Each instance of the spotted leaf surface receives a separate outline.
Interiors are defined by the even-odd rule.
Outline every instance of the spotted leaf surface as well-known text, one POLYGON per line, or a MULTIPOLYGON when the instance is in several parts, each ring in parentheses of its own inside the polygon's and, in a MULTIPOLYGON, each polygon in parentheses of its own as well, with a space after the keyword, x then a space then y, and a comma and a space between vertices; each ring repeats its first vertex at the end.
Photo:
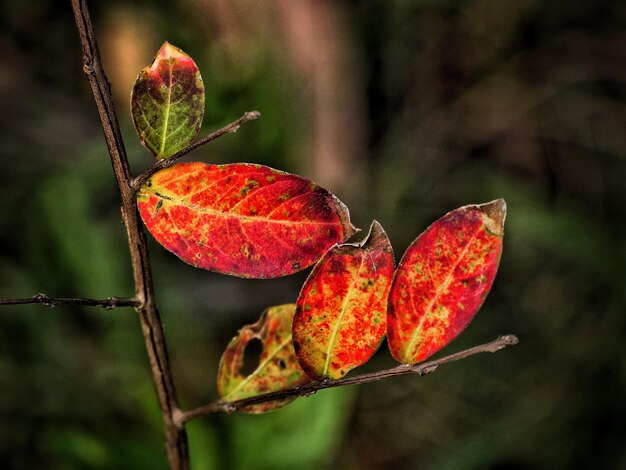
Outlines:
POLYGON ((338 379, 354 368, 366 362, 378 349, 386 331, 387 300, 395 265, 392 247, 386 234, 378 222, 374 221, 366 238, 362 243, 337 245, 330 249, 316 265, 302 288, 297 304, 293 327, 294 345, 301 365, 308 375, 315 379, 338 379))
MULTIPOLYGON (((220 398, 228 402, 303 385, 311 381, 299 365, 294 351, 291 336, 291 326, 295 308, 295 303, 271 307, 264 311, 257 323, 243 327, 231 341, 224 352, 219 365, 217 386, 220 398), (261 341, 263 349, 254 370, 247 375, 242 374, 246 353, 246 349, 252 341, 261 341)), ((262 413, 282 407, 296 399, 292 397, 242 408, 240 411, 251 413, 262 413)))
POLYGON ((489 291, 495 278, 502 249, 503 229, 506 212, 506 203, 500 199, 486 204, 465 206, 450 212, 435 222, 410 245, 403 257, 396 272, 391 290, 388 314, 388 343, 393 356, 400 362, 411 364, 423 361, 453 340, 463 331, 478 311, 489 291))
POLYGON ((176 47, 166 42, 158 52, 152 65, 142 70, 133 87, 131 95, 131 112, 133 123, 143 145, 159 160, 169 157, 188 146, 198 134, 203 119, 205 98, 203 81, 195 62, 185 53, 176 47))
POLYGON ((255 278, 272 278, 297 272, 316 262, 330 246, 343 241, 356 231, 350 223, 347 208, 328 191, 301 177, 258 165, 244 163, 221 165, 212 165, 201 163, 182 163, 157 172, 140 189, 138 196, 139 211, 147 228, 162 245, 186 262, 200 268, 242 277, 255 278))

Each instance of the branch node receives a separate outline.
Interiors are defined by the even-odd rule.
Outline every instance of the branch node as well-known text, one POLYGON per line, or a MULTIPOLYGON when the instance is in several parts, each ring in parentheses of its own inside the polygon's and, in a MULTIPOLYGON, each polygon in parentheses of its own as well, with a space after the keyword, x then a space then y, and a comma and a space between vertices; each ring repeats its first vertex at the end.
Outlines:
POLYGON ((519 343, 519 339, 515 335, 509 334, 507 335, 503 335, 498 338, 498 340, 504 344, 506 346, 511 345, 515 345, 519 343))
POLYGON ((251 112, 246 112, 244 116, 245 116, 245 121, 254 120, 260 118, 261 114, 259 111, 249 111, 251 112))
POLYGON ((135 306, 135 310, 137 313, 141 313, 145 308, 146 303, 145 298, 142 293, 140 293, 136 295, 136 299, 137 303, 135 306))
POLYGON ((172 420, 174 424, 177 428, 182 429, 184 428, 185 419, 185 415, 183 411, 178 408, 176 408, 172 410, 172 420))
POLYGON ((438 364, 434 364, 422 368, 419 372, 419 375, 422 376, 427 375, 432 373, 438 368, 438 364))

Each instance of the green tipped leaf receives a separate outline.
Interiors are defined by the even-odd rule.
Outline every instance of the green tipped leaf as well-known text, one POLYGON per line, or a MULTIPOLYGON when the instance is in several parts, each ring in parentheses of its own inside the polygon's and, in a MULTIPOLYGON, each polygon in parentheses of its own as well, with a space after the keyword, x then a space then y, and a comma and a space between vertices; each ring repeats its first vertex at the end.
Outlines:
POLYGON ((312 379, 339 379, 352 369, 365 363, 377 350, 385 334, 386 324, 387 301, 395 266, 393 251, 387 235, 378 222, 374 221, 366 239, 360 243, 336 245, 328 251, 316 265, 302 288, 297 304, 293 327, 294 346, 302 367, 312 379))
MULTIPOLYGON (((218 371, 217 384, 218 393, 221 399, 228 402, 304 385, 311 381, 300 367, 294 351, 291 336, 291 326, 296 304, 287 304, 267 308, 255 324, 244 326, 228 345, 221 358, 218 371), (245 366, 246 348, 254 340, 261 341, 263 350, 253 371, 246 375, 241 372, 245 366)), ((258 414, 278 409, 293 401, 295 397, 268 402, 241 408, 240 411, 258 414)))
POLYGON ((165 42, 158 52, 152 65, 142 70, 133 87, 131 95, 131 112, 133 123, 143 145, 158 159, 167 158, 188 146, 198 134, 203 119, 205 99, 204 86, 199 70, 192 58, 175 46, 165 42))
POLYGON ((452 211, 436 221, 421 234, 407 249, 396 272, 390 294, 388 317, 388 342, 392 355, 401 363, 412 364, 423 361, 455 339, 467 326, 478 311, 492 286, 501 256, 506 206, 504 199, 499 199, 486 204, 465 206, 452 211))

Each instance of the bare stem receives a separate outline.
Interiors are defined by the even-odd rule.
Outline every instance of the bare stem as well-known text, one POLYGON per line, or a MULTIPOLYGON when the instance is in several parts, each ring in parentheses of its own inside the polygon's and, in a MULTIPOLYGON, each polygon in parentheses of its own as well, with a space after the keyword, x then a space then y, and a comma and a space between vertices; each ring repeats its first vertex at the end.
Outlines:
POLYGON ((348 377, 333 381, 327 380, 312 382, 304 386, 250 397, 231 402, 219 401, 187 411, 179 411, 175 417, 177 423, 181 425, 190 420, 221 412, 231 413, 248 406, 293 397, 309 396, 320 390, 342 386, 355 385, 378 381, 392 377, 411 374, 422 376, 434 372, 440 365, 461 360, 474 355, 487 352, 494 353, 499 351, 508 346, 516 345, 519 341, 515 335, 502 335, 493 341, 476 346, 436 359, 413 365, 400 365, 393 368, 352 377, 348 377))
POLYGON ((257 111, 250 111, 244 113, 240 118, 232 122, 212 133, 199 140, 195 141, 185 148, 176 153, 170 157, 158 161, 148 170, 133 180, 131 185, 136 192, 144 182, 145 183, 153 174, 162 169, 170 167, 179 159, 196 149, 228 133, 233 133, 237 131, 243 123, 257 119, 262 115, 257 111))
POLYGON ((174 470, 185 470, 189 468, 189 457, 186 433, 184 427, 174 422, 174 414, 179 412, 179 408, 161 321, 155 302, 151 268, 145 234, 139 220, 135 192, 131 185, 132 177, 113 102, 109 83, 101 63, 98 47, 86 0, 72 0, 72 6, 83 52, 83 69, 89 82, 97 107, 106 143, 121 197, 123 223, 126 229, 130 252, 138 311, 151 369, 152 376, 165 426, 165 446, 170 467, 174 470))
POLYGON ((43 293, 39 293, 30 298, 10 299, 0 299, 0 305, 38 304, 42 304, 51 307, 69 304, 99 307, 106 309, 111 309, 121 307, 138 307, 141 302, 135 297, 130 298, 124 297, 109 297, 105 299, 77 298, 69 297, 51 297, 43 293))

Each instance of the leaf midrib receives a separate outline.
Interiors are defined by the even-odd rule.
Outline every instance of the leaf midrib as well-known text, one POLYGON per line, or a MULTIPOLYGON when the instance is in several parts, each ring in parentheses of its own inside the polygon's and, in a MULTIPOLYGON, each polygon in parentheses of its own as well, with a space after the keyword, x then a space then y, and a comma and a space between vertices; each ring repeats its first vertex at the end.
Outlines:
POLYGON ((432 309, 450 283, 454 272, 457 267, 466 255, 473 242, 476 238, 477 234, 481 227, 479 227, 468 242, 468 243, 459 256, 457 260, 450 270, 444 281, 437 290, 436 294, 425 311, 426 313, 422 318, 414 332, 409 343, 407 343, 404 356, 406 360, 409 360, 409 352, 414 348, 418 338, 422 331, 426 319, 429 318, 432 313, 432 309))
POLYGON ((167 88, 167 102, 165 112, 163 128, 161 138, 161 143, 159 152, 159 156, 163 158, 164 154, 165 145, 167 138, 167 131, 170 113, 171 106, 172 86, 172 80, 173 76, 172 69, 172 65, 170 61, 168 61, 169 73, 169 85, 167 88))
MULTIPOLYGON (((260 216, 252 216, 222 211, 213 208, 200 206, 183 201, 179 201, 162 194, 155 190, 147 190, 144 187, 138 195, 152 195, 165 201, 169 201, 170 203, 183 206, 196 211, 215 215, 219 217, 231 217, 242 220, 253 222, 260 222, 276 224, 293 225, 333 226, 334 225, 341 224, 341 222, 319 222, 310 220, 306 221, 299 221, 280 219, 273 219, 260 216)), ((165 206, 160 209, 163 210, 165 206)))
POLYGON ((347 308, 348 303, 353 296, 354 289, 365 262, 366 257, 362 257, 360 265, 356 275, 349 289, 348 294, 344 300, 341 311, 330 338, 326 351, 326 358, 322 376, 327 376, 330 366, 331 351, 335 348, 338 332, 343 321, 347 308))

